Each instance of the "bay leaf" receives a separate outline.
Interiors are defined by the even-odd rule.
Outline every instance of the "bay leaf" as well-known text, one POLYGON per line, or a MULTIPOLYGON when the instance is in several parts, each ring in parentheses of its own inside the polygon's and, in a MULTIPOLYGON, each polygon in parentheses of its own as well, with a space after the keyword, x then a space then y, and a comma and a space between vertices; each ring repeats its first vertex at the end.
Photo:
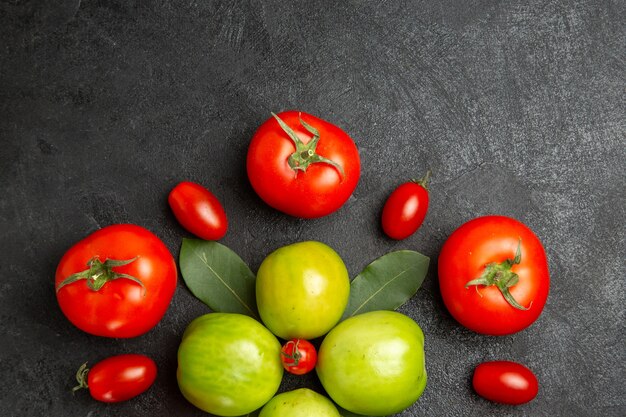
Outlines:
POLYGON ((197 239, 183 239, 179 260, 182 277, 193 295, 199 299, 216 312, 238 313, 247 315, 259 320, 256 299, 255 287, 256 277, 245 262, 233 251, 227 247, 217 242, 197 239))
POLYGON ((423 282, 428 270, 429 258, 415 251, 407 250, 400 250, 386 254, 371 263, 358 275, 351 282, 349 303, 344 313, 343 319, 362 313, 378 310, 395 310, 411 298, 417 291, 423 282))

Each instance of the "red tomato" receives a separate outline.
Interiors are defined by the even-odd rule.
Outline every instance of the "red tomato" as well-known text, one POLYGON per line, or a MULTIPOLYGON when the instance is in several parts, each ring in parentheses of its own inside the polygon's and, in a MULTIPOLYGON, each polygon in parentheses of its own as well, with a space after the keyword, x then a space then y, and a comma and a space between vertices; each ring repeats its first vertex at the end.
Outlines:
POLYGON ((472 383, 475 390, 479 395, 488 400, 499 403, 514 405, 526 403, 535 398, 538 392, 538 382, 536 377, 530 369, 518 363, 507 361, 494 361, 490 362, 485 362, 477 366, 474 373, 472 383))
POLYGON ((514 219, 502 216, 485 216, 469 221, 453 232, 443 246, 438 259, 439 282, 444 303, 454 318, 466 327, 479 333, 491 335, 503 335, 515 333, 527 327, 537 319, 543 308, 549 292, 549 274, 546 256, 542 244, 532 231, 522 223, 514 219))
POLYGON ((124 401, 134 397, 146 391, 154 383, 157 372, 157 367, 153 360, 146 356, 137 354, 126 354, 106 358, 89 369, 86 363, 81 366, 76 375, 79 385, 75 387, 74 391, 84 388, 88 388, 92 397, 99 401, 110 403, 124 401))
POLYGON ((119 224, 102 228, 77 243, 66 252, 60 261, 56 271, 56 294, 61 310, 72 323, 83 331, 99 336, 126 338, 137 336, 148 331, 158 323, 167 309, 175 291, 177 280, 177 272, 175 262, 167 248, 154 234, 139 226, 127 224, 119 224))
POLYGON ((249 179, 255 191, 267 204, 283 212, 296 217, 307 218, 318 218, 329 214, 340 208, 354 191, 360 176, 360 161, 358 151, 352 139, 341 129, 323 120, 305 113, 294 111, 287 111, 274 116, 262 124, 255 133, 249 146, 247 158, 247 170, 249 179))
POLYGON ((398 240, 404 239, 416 232, 423 222, 428 209, 429 199, 429 195, 427 185, 430 174, 429 170, 424 178, 419 180, 413 180, 402 184, 396 188, 388 198, 383 208, 382 215, 382 224, 383 230, 390 238, 398 240))
POLYGON ((317 353, 315 348, 309 341, 302 339, 291 339, 283 345, 281 352, 281 357, 284 369, 293 374, 298 375, 302 375, 307 373, 314 369, 317 362, 317 353))
POLYGON ((176 218, 185 229, 197 236, 206 240, 220 240, 226 233, 228 224, 226 214, 218 199, 209 191, 200 185, 190 182, 180 182, 170 193, 168 199, 169 204, 176 218))

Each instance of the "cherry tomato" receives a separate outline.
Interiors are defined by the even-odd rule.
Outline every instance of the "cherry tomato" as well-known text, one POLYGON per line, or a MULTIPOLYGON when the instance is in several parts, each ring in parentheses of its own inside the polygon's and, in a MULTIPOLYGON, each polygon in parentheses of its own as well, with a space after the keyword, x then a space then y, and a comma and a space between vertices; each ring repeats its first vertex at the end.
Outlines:
POLYGON ((304 218, 317 218, 330 214, 341 207, 354 191, 360 176, 360 161, 357 148, 353 141, 344 131, 330 123, 306 113, 294 111, 289 111, 275 115, 262 124, 255 133, 249 146, 247 158, 247 170, 249 179, 254 190, 266 203, 276 209, 293 216, 304 218))
POLYGON ((157 368, 153 360, 146 356, 137 354, 126 354, 110 357, 99 362, 89 370, 86 363, 81 366, 75 376, 79 384, 72 390, 76 391, 83 388, 88 388, 91 395, 96 400, 109 403, 121 402, 134 397, 144 392, 152 385, 156 378, 157 368))
POLYGON ((413 180, 402 184, 395 189, 388 198, 383 208, 382 215, 382 224, 383 230, 390 238, 398 240, 404 239, 415 233, 424 221, 428 209, 429 201, 429 195, 427 186, 430 175, 429 170, 423 179, 413 180))
POLYGON ((100 229, 74 245, 64 254, 58 265, 55 278, 57 299, 61 309, 67 318, 76 326, 86 332, 99 336, 126 338, 137 336, 146 332, 155 326, 164 315, 175 292, 177 281, 177 269, 173 258, 167 248, 159 238, 147 230, 139 226, 127 224, 117 224, 100 229))
POLYGON ((477 366, 474 372, 472 383, 475 390, 479 395, 488 400, 499 403, 514 405, 526 403, 535 398, 538 392, 538 382, 536 377, 530 369, 516 362, 504 361, 494 361, 490 362, 485 362, 477 366))
POLYGON ((314 369, 317 361, 317 353, 315 347, 308 341, 304 339, 291 339, 282 346, 281 353, 282 362, 284 369, 293 374, 298 375, 302 375, 307 373, 314 369))
POLYGON ((228 225, 225 211, 219 201, 210 191, 198 184, 186 181, 178 184, 170 193, 168 199, 169 204, 176 218, 186 230, 203 239, 208 240, 220 240, 226 233, 228 225))
POLYGON ((529 326, 538 318, 545 304, 549 290, 549 275, 547 261, 543 246, 534 233, 522 223, 514 219, 502 216, 485 216, 469 221, 453 232, 443 246, 438 259, 439 282, 444 303, 454 318, 466 327, 479 333, 491 335, 503 335, 515 333, 529 326))

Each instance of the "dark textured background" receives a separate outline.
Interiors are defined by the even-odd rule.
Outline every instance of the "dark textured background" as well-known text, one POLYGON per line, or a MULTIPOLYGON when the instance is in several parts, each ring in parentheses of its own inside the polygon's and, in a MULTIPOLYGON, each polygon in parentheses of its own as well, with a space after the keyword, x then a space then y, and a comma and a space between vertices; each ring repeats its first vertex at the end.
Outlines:
MULTIPOLYGON (((625 119, 625 3, 621 1, 373 1, 185 1, 4 1, 0 1, 0 253, 0 320, 0 400, 6 416, 204 416, 182 398, 175 381, 176 350, 185 325, 208 309, 191 295, 182 282, 163 321, 148 334, 128 341, 92 337, 71 326, 57 307, 53 286, 54 269, 64 251, 85 235, 107 224, 135 222, 157 233, 177 257, 182 236, 189 236, 176 222, 166 204, 167 193, 180 180, 201 182, 222 200, 232 225, 224 241, 255 269, 273 248, 299 240, 316 239, 332 245, 344 258, 352 276, 373 259, 389 251, 404 248, 419 250, 433 259, 424 287, 401 310, 418 321, 425 333, 429 384, 422 398, 401 416, 626 416, 625 289, 626 124, 625 119), (446 311, 437 289, 436 256, 446 237, 464 221, 488 213, 511 215, 527 223, 545 244, 552 275, 551 293, 541 318, 529 329, 508 337, 484 337, 460 327, 446 311), (248 184, 244 165, 247 146, 255 128, 273 112, 295 107, 338 124, 355 139, 362 157, 362 178, 351 200, 337 213, 315 221, 292 219, 265 206, 248 184), (161 373, 149 392, 124 404, 104 405, 91 400, 86 392, 70 395, 75 369, 82 363, 125 352, 143 352, 156 359, 161 373), (475 364, 490 359, 510 359, 524 363, 536 372, 542 386, 535 401, 520 407, 497 406, 474 395, 469 381, 475 364), (428 167, 433 169, 431 210, 420 231, 402 243, 383 236, 378 220, 384 199, 399 182, 422 174, 428 167)), ((311 378, 286 378, 283 389, 315 383, 311 378)))

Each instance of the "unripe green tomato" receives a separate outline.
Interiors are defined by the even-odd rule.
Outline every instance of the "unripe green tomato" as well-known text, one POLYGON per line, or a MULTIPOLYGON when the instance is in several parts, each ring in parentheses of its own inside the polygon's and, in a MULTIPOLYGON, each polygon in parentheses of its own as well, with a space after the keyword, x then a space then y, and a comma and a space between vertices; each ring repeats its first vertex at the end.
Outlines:
POLYGON ((276 335, 284 339, 314 339, 327 333, 340 319, 348 303, 350 284, 348 272, 340 256, 330 247, 320 242, 306 241, 282 247, 268 255, 262 263, 257 273, 256 288, 257 305, 261 318, 266 326, 276 335))
POLYGON ((329 395, 338 405, 351 412, 371 416, 384 416, 400 412, 413 404, 421 395, 425 388, 427 379, 424 354, 424 334, 415 321, 400 313, 392 311, 373 311, 346 319, 329 332, 320 346, 316 370, 322 384, 329 395))
POLYGON ((226 313, 210 313, 193 320, 185 331, 178 352, 178 363, 177 376, 179 387, 184 397, 198 408, 218 416, 240 416, 261 408, 278 390, 283 374, 283 369, 280 357, 281 346, 276 337, 257 321, 245 315, 226 313))
POLYGON ((341 417, 336 407, 328 398, 309 389, 305 388, 301 388, 289 392, 285 392, 276 396, 266 404, 260 412, 259 417, 341 417))

